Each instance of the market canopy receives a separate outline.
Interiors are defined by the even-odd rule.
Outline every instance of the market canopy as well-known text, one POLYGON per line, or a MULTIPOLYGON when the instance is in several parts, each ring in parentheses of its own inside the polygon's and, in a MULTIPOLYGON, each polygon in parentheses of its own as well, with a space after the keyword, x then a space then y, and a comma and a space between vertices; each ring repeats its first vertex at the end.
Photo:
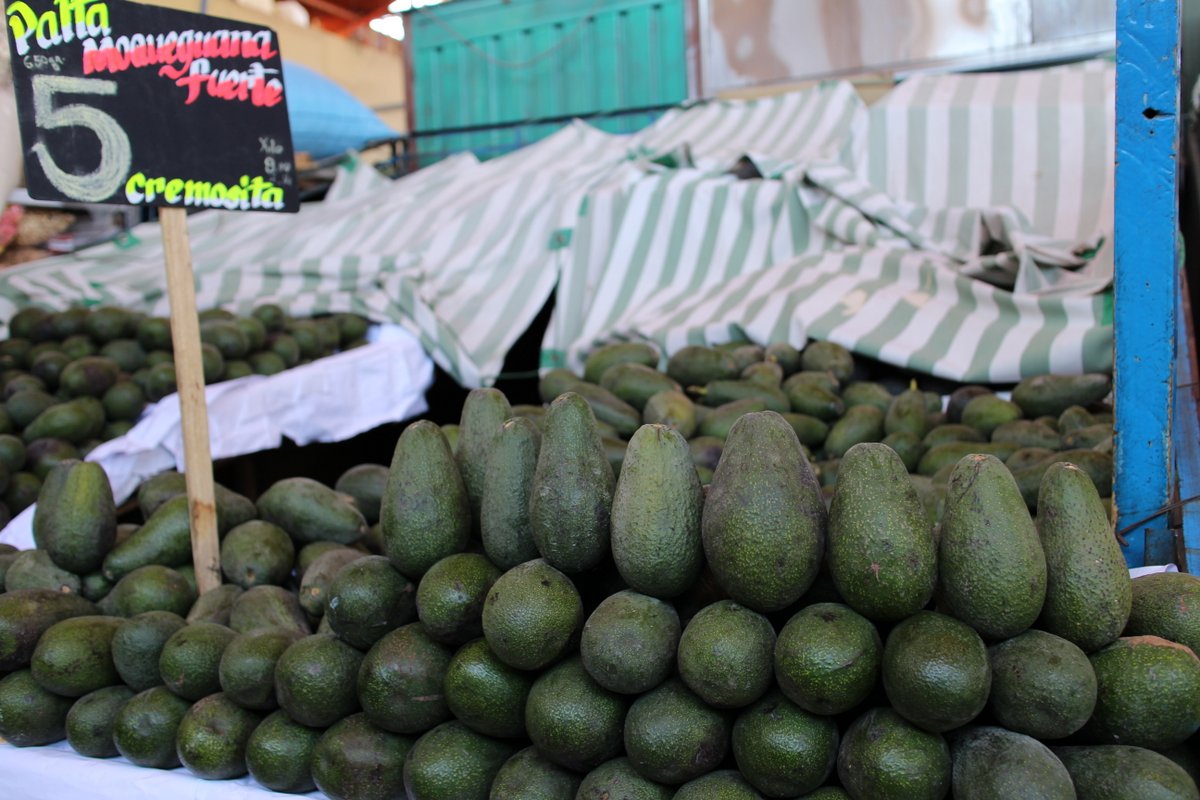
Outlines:
MULTIPOLYGON (((646 338, 671 351, 686 343, 826 339, 890 363, 964 381, 1011 381, 1032 373, 1109 370, 1112 358, 1111 316, 1114 69, 1108 62, 1025 72, 912 77, 869 110, 844 81, 752 101, 713 101, 673 110, 641 133, 613 136, 577 121, 538 143, 485 163, 464 153, 392 182, 354 163, 343 169, 326 200, 291 217, 207 212, 189 218, 200 308, 219 306, 243 313, 259 303, 274 302, 296 315, 348 310, 408 327, 442 367, 467 387, 494 382, 509 349, 554 292, 556 309, 543 343, 543 366, 578 366, 589 348, 611 339, 646 338)), ((0 317, 6 320, 23 305, 115 304, 151 313, 167 314, 159 227, 141 225, 126 240, 0 272, 0 317)))

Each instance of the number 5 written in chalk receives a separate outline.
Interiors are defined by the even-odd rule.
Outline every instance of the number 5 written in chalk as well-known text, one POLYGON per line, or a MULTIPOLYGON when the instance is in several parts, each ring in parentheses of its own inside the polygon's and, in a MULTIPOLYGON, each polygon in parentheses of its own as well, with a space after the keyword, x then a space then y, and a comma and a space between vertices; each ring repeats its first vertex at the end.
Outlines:
POLYGON ((31 80, 33 93, 34 121, 38 129, 47 130, 75 127, 86 128, 94 133, 100 143, 100 164, 93 172, 81 175, 65 171, 56 162, 43 142, 39 140, 30 147, 51 185, 64 195, 83 202, 99 202, 109 198, 118 191, 128 176, 132 162, 132 150, 129 136, 114 117, 92 106, 76 103, 54 108, 54 95, 61 94, 116 96, 118 85, 115 81, 55 75, 34 75, 31 80))

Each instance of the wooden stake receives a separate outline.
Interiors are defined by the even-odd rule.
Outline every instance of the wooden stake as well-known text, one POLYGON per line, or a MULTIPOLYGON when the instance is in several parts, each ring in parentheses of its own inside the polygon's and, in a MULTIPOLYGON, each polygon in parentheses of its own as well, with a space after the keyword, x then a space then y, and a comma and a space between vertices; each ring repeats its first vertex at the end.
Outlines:
POLYGON ((185 209, 179 208, 160 208, 160 222, 163 234, 177 388, 179 397, 185 459, 186 485, 189 502, 193 558, 198 592, 202 594, 220 585, 219 546, 198 315, 185 209))

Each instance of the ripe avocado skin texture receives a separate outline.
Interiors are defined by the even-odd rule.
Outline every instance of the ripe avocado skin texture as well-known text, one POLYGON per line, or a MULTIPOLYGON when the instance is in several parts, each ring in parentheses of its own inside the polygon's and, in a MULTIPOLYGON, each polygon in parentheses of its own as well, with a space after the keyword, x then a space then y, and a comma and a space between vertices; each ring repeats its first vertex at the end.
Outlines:
POLYGON ((618 570, 628 585, 639 592, 661 598, 673 597, 683 593, 692 585, 703 567, 703 544, 701 536, 701 516, 704 502, 703 493, 687 443, 677 431, 662 425, 646 425, 641 427, 630 442, 616 487, 611 512, 611 547, 618 570))
POLYGON ((986 639, 1001 640, 1013 637, 1032 626, 1041 612, 1046 593, 1047 573, 1046 560, 1036 528, 1008 468, 994 456, 974 454, 961 459, 950 474, 939 548, 939 583, 941 600, 949 613, 973 627, 986 639))
POLYGON ((991 685, 991 673, 986 647, 976 632, 960 621, 939 613, 922 611, 893 628, 885 645, 882 662, 882 680, 889 699, 895 710, 915 725, 929 731, 940 733, 955 729, 974 719, 986 705, 991 685))
POLYGON ((1067 769, 1049 748, 1034 738, 996 727, 971 727, 952 736, 951 747, 953 761, 952 784, 953 796, 959 800, 995 800, 1008 797, 1035 797, 1041 800, 1076 800, 1075 790, 1067 769))
POLYGON ((1075 786, 1078 800, 1197 800, 1200 796, 1196 784, 1183 768, 1159 753, 1141 747, 1121 745, 1101 745, 1097 746, 1074 746, 1055 748, 1054 752, 1066 767, 1075 786))
POLYGON ((610 555, 610 518, 615 481, 595 424, 595 417, 584 399, 572 391, 555 398, 545 416, 541 447, 531 489, 530 512, 533 539, 546 562, 565 573, 577 573, 592 568, 610 555))
POLYGON ((927 606, 937 583, 937 554, 928 517, 900 457, 885 444, 863 443, 851 448, 842 459, 830 511, 828 559, 830 572, 839 592, 851 608, 876 622, 901 621, 927 606))
POLYGON ((1039 491, 1037 526, 1047 563, 1047 590, 1039 627, 1070 641, 1089 653, 1104 647, 1121 636, 1129 620, 1133 599, 1133 586, 1121 549, 1110 529, 1109 518, 1088 474, 1074 465, 1055 462, 1046 471, 1039 491))
POLYGON ((732 427, 705 501, 702 517, 702 537, 706 556, 719 584, 734 600, 758 612, 781 610, 798 599, 815 580, 825 545, 827 513, 817 480, 790 425, 778 414, 768 411, 745 414, 732 427))
POLYGON ((381 506, 380 519, 382 527, 385 553, 399 572, 415 580, 441 558, 464 549, 470 537, 471 517, 469 498, 459 469, 444 435, 434 423, 422 419, 409 425, 400 436, 395 449, 381 506))
POLYGON ((848 728, 841 743, 838 756, 838 774, 841 782, 853 797, 875 800, 940 800, 947 795, 951 784, 951 759, 948 746, 940 734, 926 732, 910 724, 890 708, 875 708, 865 713, 848 728))

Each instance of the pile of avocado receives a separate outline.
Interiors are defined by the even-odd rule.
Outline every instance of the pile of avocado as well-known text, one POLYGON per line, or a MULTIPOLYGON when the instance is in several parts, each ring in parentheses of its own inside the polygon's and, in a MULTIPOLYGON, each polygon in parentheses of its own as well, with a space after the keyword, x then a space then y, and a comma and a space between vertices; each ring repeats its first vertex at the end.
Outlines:
MULTIPOLYGON (((18 312, 9 322, 9 338, 0 342, 0 526, 36 500, 41 484, 55 464, 68 459, 81 459, 98 444, 130 431, 148 402, 155 402, 176 390, 170 320, 114 307, 73 307, 57 313, 31 307, 18 312)), ((349 313, 309 319, 290 319, 279 306, 261 305, 245 318, 217 308, 200 314, 204 377, 207 384, 254 374, 268 375, 364 343, 368 320, 349 313)))
MULTIPOLYGON (((1026 416, 1040 433, 1082 413, 1104 426, 1099 378, 1046 379, 1017 387, 1011 409, 989 393, 967 401, 952 424, 919 392, 903 391, 884 409, 845 396, 880 392, 827 375, 823 389, 843 406, 819 440, 797 435, 817 414, 746 407, 718 431, 713 418, 769 382, 739 379, 680 380, 678 353, 666 378, 719 405, 706 412, 674 387, 646 387, 642 404, 607 366, 595 384, 554 372, 544 382, 548 407, 513 407, 497 389, 472 390, 454 427, 414 421, 399 436, 390 466, 356 465, 330 486, 302 477, 279 480, 255 500, 217 488, 222 586, 196 597, 183 476, 165 472, 138 490, 141 525, 120 525, 100 467, 72 460, 55 465, 42 487, 34 527, 37 550, 0 554, 0 736, 19 747, 65 740, 80 753, 221 780, 248 774, 275 792, 321 791, 334 800, 626 800, 892 799, 1199 800, 1200 579, 1176 572, 1131 580, 1093 474, 1049 446, 1030 502, 1018 471, 999 459, 997 430, 1026 416), (930 476, 910 475, 900 432, 932 454, 948 443, 927 438, 944 427, 967 447, 930 476), (872 408, 880 429, 831 439, 854 408, 872 408), (705 424, 720 457, 698 468, 695 433, 705 424), (618 460, 605 436, 618 416, 629 416, 618 460), (823 488, 811 458, 838 480, 823 488)), ((785 368, 767 353, 753 372, 826 375, 832 348, 812 346, 785 368)))

